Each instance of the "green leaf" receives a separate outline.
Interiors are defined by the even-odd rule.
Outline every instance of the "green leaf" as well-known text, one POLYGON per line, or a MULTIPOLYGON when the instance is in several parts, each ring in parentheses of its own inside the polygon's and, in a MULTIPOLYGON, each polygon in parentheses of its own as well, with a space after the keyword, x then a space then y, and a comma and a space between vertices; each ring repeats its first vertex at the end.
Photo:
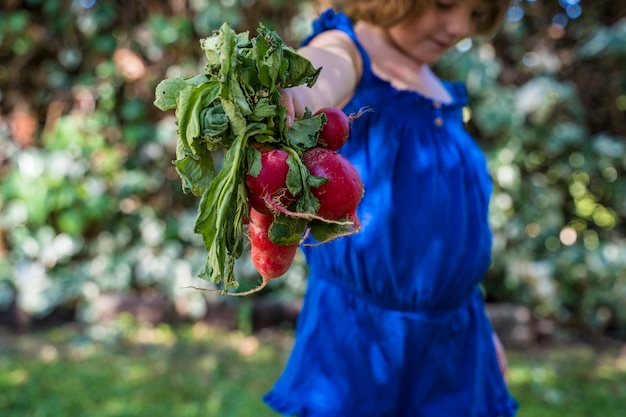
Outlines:
POLYGON ((321 182, 314 179, 319 177, 312 176, 302 161, 298 152, 292 148, 283 148, 290 153, 290 157, 286 160, 290 168, 287 177, 287 184, 288 188, 293 195, 301 194, 296 203, 296 212, 305 213, 316 214, 319 208, 319 201, 314 197, 310 191, 310 182, 317 184, 321 182))
POLYGON ((181 78, 169 78, 160 82, 156 87, 154 105, 158 108, 163 111, 174 109, 177 107, 177 101, 181 91, 187 86, 186 82, 181 78))
POLYGON ((201 133, 200 122, 200 114, 203 109, 208 106, 216 100, 219 93, 219 86, 215 81, 211 81, 195 86, 192 84, 187 84, 186 88, 180 91, 177 112, 179 135, 185 147, 195 153, 198 151, 193 144, 193 140, 199 137, 201 133))
POLYGON ((258 150, 253 147, 249 147, 247 153, 246 164, 248 168, 248 173, 252 176, 256 178, 259 174, 262 167, 262 158, 261 160, 262 154, 258 150))
POLYGON ((200 113, 199 120, 201 135, 203 139, 213 144, 219 145, 226 148, 230 146, 229 136, 228 135, 229 121, 221 103, 216 103, 218 104, 202 109, 200 113))
POLYGON ((305 84, 310 87, 315 84, 322 68, 314 68, 309 60, 304 57, 291 48, 286 47, 283 52, 285 57, 284 62, 288 65, 281 74, 280 83, 282 87, 290 87, 305 84))
POLYGON ((294 120, 292 128, 287 130, 287 138, 289 145, 302 151, 315 147, 319 136, 319 132, 323 125, 325 120, 323 114, 312 117, 305 117, 294 120))
POLYGON ((255 46, 257 51, 257 56, 256 65, 260 80, 263 86, 271 90, 275 89, 281 67, 282 55, 282 49, 276 41, 274 33, 262 26, 258 29, 260 35, 256 40, 255 46))
POLYGON ((210 73, 214 72, 211 69, 214 67, 221 67, 221 63, 220 46, 222 42, 222 35, 221 30, 220 32, 209 37, 200 40, 200 47, 204 50, 207 63, 207 72, 210 73))
POLYGON ((300 242, 307 227, 307 220, 302 218, 296 218, 281 214, 274 215, 274 220, 269 228, 268 235, 269 239, 273 242, 280 245, 292 245, 300 242))
POLYGON ((303 178, 306 178, 307 172, 303 172, 302 167, 302 163, 296 160, 296 156, 290 154, 286 162, 289 168, 286 179, 286 183, 287 187, 291 194, 295 196, 301 193, 305 185, 303 178))
POLYGON ((264 93, 264 87, 261 82, 253 60, 244 57, 240 57, 241 61, 240 68, 240 72, 238 75, 238 81, 251 106, 254 106, 255 95, 261 91, 264 93))
POLYGON ((307 178, 307 185, 310 187, 319 187, 326 183, 330 179, 323 177, 309 175, 307 178))
POLYGON ((343 235, 348 232, 354 227, 350 224, 344 224, 330 223, 317 220, 313 220, 309 224, 311 235, 316 241, 321 242, 325 242, 331 240, 337 236, 343 235))
POLYGON ((209 186, 215 175, 213 161, 211 155, 207 149, 205 152, 198 152, 198 154, 193 154, 185 149, 180 139, 177 144, 177 158, 173 163, 182 181, 182 188, 184 193, 191 193, 196 196, 201 196, 209 186))
POLYGON ((211 78, 206 76, 205 74, 198 74, 193 76, 185 78, 185 81, 187 85, 194 86, 199 86, 203 84, 207 83, 211 81, 211 78))
POLYGON ((233 268, 235 260, 241 255, 243 248, 243 234, 242 221, 247 199, 244 183, 244 170, 242 162, 244 158, 244 151, 248 138, 247 134, 236 138, 232 146, 225 155, 224 165, 203 195, 200 202, 194 231, 202 235, 208 253, 207 262, 199 277, 218 283, 224 282, 225 288, 236 285, 233 268))
MULTIPOLYGON (((238 108, 238 113, 245 117, 252 113, 250 106, 247 101, 244 93, 237 76, 240 70, 239 66, 240 62, 238 55, 236 34, 227 23, 224 23, 220 29, 223 39, 220 50, 221 56, 221 72, 220 76, 221 90, 221 96, 224 101, 232 101, 238 108)), ((240 135, 236 131, 235 136, 240 135)))
POLYGON ((252 115, 249 117, 253 120, 261 121, 261 120, 274 117, 276 114, 278 106, 276 104, 272 104, 269 98, 261 98, 255 106, 252 115))
POLYGON ((225 113, 229 119, 232 131, 235 136, 243 136, 247 129, 247 122, 244 116, 241 114, 240 109, 233 101, 227 100, 222 100, 222 105, 224 109, 225 113))

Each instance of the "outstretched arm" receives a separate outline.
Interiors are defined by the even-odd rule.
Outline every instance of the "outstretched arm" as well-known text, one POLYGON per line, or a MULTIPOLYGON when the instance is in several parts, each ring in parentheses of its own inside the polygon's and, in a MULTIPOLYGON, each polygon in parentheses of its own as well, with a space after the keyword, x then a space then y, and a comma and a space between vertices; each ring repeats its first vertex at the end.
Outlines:
POLYGON ((299 53, 309 59, 315 68, 322 68, 316 83, 310 88, 305 85, 281 90, 281 103, 287 107, 287 124, 291 125, 294 117, 301 117, 307 107, 313 112, 324 107, 338 107, 347 101, 353 93, 361 75, 362 65, 360 56, 353 42, 345 33, 338 30, 330 30, 317 35, 308 45, 298 50, 299 53))

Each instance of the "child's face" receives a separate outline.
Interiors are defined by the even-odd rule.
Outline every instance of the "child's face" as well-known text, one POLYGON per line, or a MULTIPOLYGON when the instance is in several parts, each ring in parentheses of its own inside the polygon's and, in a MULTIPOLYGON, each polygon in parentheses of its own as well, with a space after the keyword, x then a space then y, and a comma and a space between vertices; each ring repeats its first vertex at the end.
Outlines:
POLYGON ((461 40, 475 34, 480 20, 489 10, 489 4, 484 0, 436 0, 433 6, 416 19, 408 19, 388 29, 388 33, 396 45, 401 48, 403 52, 418 62, 428 64, 436 63, 447 51, 461 40))

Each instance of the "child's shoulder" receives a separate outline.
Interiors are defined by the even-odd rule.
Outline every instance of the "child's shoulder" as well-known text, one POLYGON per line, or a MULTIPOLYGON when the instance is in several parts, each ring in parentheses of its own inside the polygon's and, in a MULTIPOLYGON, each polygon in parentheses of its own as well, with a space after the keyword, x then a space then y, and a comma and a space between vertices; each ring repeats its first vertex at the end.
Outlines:
POLYGON ((337 32, 346 34, 350 38, 354 38, 354 30, 352 22, 344 13, 336 11, 332 9, 325 9, 312 23, 312 31, 307 37, 303 39, 302 44, 308 44, 311 40, 329 32, 337 32))
POLYGON ((331 29, 320 33, 310 39, 306 44, 306 46, 324 47, 340 47, 347 50, 350 49, 354 49, 354 41, 349 35, 342 31, 338 29, 331 29))

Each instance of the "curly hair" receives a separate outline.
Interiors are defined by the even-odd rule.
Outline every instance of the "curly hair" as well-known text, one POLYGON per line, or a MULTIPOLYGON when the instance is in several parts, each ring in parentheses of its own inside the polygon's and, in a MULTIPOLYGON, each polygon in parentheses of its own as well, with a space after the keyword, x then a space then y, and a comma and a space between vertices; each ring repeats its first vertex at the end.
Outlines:
MULTIPOLYGON (((419 16, 426 10, 434 5, 434 0, 333 0, 332 3, 335 8, 342 11, 354 21, 364 21, 377 24, 383 27, 390 27, 400 22, 409 16, 419 16)), ((512 0, 485 0, 491 6, 488 13, 478 22, 477 34, 484 35, 489 35, 493 33, 498 29, 512 0)))

